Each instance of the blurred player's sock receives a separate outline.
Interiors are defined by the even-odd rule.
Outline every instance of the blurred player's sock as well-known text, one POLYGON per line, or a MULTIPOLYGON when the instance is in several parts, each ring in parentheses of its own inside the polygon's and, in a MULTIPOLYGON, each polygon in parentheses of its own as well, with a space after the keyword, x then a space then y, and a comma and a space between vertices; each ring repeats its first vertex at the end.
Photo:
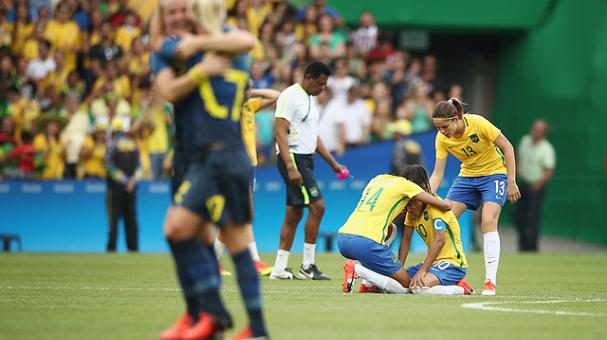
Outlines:
POLYGON ((428 288, 422 288, 417 293, 415 289, 412 290, 414 293, 424 295, 464 295, 464 288, 455 285, 451 286, 446 286, 439 285, 428 288))
POLYGON ((250 253, 252 258, 254 262, 260 261, 260 259, 255 241, 253 241, 248 244, 248 249, 250 253))
POLYGON ((277 251, 274 267, 273 273, 278 274, 280 274, 284 272, 287 266, 289 255, 290 253, 291 252, 279 249, 277 251))
POLYGON ((218 262, 213 251, 213 246, 203 246, 199 252, 198 258, 196 263, 190 266, 190 274, 196 278, 194 282, 193 288, 200 298, 199 302, 202 309, 210 314, 221 323, 231 323, 230 316, 221 300, 219 290, 221 282, 221 278, 219 274, 218 262))
POLYGON ((217 238, 214 243, 213 250, 217 259, 219 260, 225 251, 226 248, 224 244, 217 238))
POLYGON ((189 288, 192 286, 192 279, 191 279, 187 269, 187 262, 184 258, 190 250, 189 248, 193 246, 202 247, 201 243, 194 240, 178 241, 167 240, 175 261, 177 274, 184 297, 188 313, 192 320, 197 320, 200 312, 198 298, 189 288))
POLYGON ((303 260, 303 267, 304 269, 308 269, 312 264, 315 264, 315 244, 305 243, 304 241, 303 260))
POLYGON ((363 266, 359 262, 355 266, 355 270, 358 276, 369 281, 377 286, 381 289, 389 293, 398 294, 404 294, 409 293, 409 289, 402 286, 399 282, 395 280, 390 277, 382 275, 371 270, 363 266))
POLYGON ((489 281, 496 285, 496 279, 499 262, 500 254, 500 239, 499 235, 497 231, 493 232, 483 233, 484 245, 485 273, 486 277, 485 281, 489 281))
POLYGON ((252 258, 248 248, 233 256, 232 255, 237 274, 237 279, 246 310, 249 317, 250 327, 254 336, 265 336, 266 332, 263 319, 262 310, 262 304, 260 294, 260 284, 256 269, 252 258))

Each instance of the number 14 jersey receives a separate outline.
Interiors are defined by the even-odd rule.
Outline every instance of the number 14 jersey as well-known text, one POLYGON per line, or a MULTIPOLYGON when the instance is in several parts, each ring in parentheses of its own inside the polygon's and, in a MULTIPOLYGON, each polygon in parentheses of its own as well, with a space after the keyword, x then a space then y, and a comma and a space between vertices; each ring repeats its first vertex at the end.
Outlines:
POLYGON ((375 177, 368 183, 356 208, 343 226, 339 229, 339 233, 343 233, 366 237, 378 243, 383 244, 387 232, 387 228, 394 219, 404 208, 411 198, 423 192, 423 189, 414 183, 409 181, 402 177, 389 175, 380 175, 375 177))

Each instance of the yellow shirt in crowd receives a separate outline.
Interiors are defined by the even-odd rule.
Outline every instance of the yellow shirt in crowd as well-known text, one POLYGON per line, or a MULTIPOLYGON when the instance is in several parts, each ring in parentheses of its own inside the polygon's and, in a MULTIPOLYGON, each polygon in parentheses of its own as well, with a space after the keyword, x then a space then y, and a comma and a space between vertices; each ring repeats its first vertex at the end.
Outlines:
POLYGON ((243 106, 241 120, 241 129, 242 139, 246 149, 251 159, 253 167, 258 164, 256 152, 256 140, 255 117, 255 113, 260 109, 261 101, 260 97, 248 99, 243 106))
POLYGON ((62 179, 64 170, 63 150, 58 140, 54 139, 49 139, 42 133, 38 133, 34 139, 33 144, 36 151, 44 154, 43 160, 44 158, 45 169, 41 176, 42 179, 62 179))
POLYGON ((84 171, 85 175, 90 176, 103 178, 106 177, 106 173, 105 160, 104 160, 106 149, 106 145, 101 143, 95 144, 94 139, 89 135, 85 140, 83 145, 83 149, 92 150, 92 154, 87 157, 82 159, 80 163, 84 171))

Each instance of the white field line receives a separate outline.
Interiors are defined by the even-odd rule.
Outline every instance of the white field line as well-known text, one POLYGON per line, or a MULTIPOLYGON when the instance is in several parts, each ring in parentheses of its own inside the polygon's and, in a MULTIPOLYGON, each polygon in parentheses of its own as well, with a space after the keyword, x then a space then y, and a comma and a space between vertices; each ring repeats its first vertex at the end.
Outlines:
POLYGON ((607 314, 601 313, 581 312, 577 312, 557 310, 533 309, 512 308, 495 306, 497 305, 512 304, 551 304, 574 303, 606 302, 607 300, 603 299, 570 300, 564 299, 557 299, 553 300, 527 301, 513 301, 491 302, 469 303, 462 304, 461 307, 464 308, 491 311, 521 313, 544 314, 554 315, 577 316, 588 316, 592 317, 597 316, 604 316, 607 314))

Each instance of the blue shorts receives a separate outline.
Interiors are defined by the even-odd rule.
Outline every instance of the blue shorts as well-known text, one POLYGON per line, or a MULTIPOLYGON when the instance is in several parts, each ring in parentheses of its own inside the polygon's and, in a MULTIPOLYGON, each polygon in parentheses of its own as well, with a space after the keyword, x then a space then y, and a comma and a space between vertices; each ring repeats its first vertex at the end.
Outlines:
POLYGON ((483 202, 494 202, 503 207, 507 197, 507 176, 503 174, 494 174, 494 175, 475 177, 466 177, 458 176, 453 183, 445 199, 466 204, 467 208, 476 211, 483 202))
POLYGON ((337 242, 341 255, 349 259, 357 260, 365 267, 375 272, 383 275, 390 276, 404 266, 398 259, 396 255, 385 245, 382 245, 372 240, 362 236, 340 233, 337 237, 337 242))
MULTIPOLYGON (((428 271, 438 277, 441 285, 446 286, 454 285, 462 279, 464 278, 467 272, 467 269, 461 268, 447 262, 439 262, 430 267, 428 271)), ((412 279, 421 267, 423 263, 419 263, 406 269, 409 276, 412 279)))

